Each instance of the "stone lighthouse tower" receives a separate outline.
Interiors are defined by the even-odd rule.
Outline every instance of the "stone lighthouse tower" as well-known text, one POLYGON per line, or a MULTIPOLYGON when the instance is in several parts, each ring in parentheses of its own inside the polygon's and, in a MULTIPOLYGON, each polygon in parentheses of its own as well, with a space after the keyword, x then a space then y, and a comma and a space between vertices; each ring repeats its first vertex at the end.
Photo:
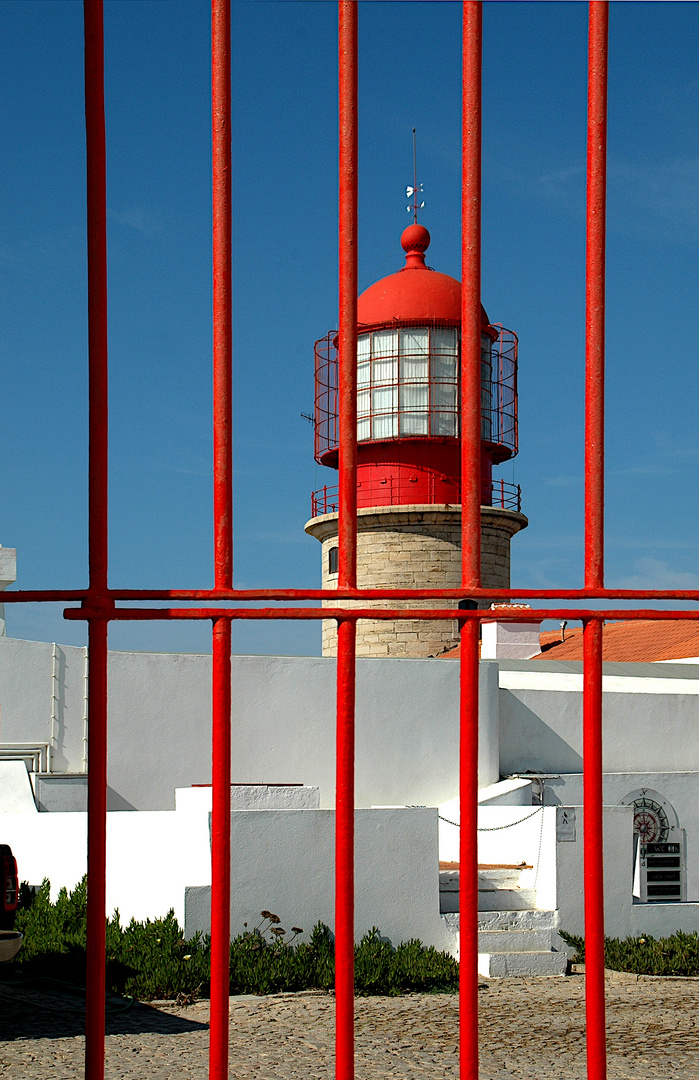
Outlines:
MULTIPOLYGON (((405 267, 369 287, 358 299, 357 408, 358 587, 362 588, 461 588, 459 408, 461 285, 456 279, 428 268, 424 260, 431 236, 423 226, 415 223, 404 230, 400 241, 406 254, 405 267)), ((517 339, 514 333, 491 323, 481 308, 481 506, 482 582, 485 587, 510 587, 510 538, 529 523, 520 510, 520 490, 493 478, 493 467, 517 454, 517 339)), ((457 644, 457 628, 449 622, 360 620, 357 625, 357 655, 364 656, 429 657, 457 644)), ((337 378, 337 334, 332 331, 316 343, 315 458, 321 465, 338 468, 337 378)), ((337 487, 325 487, 313 494, 313 516, 304 529, 322 543, 322 584, 327 590, 337 586, 338 532, 337 487)), ((330 619, 323 624, 323 655, 336 655, 336 622, 330 619)), ((374 601, 360 603, 366 607, 408 607, 408 602, 374 601)), ((420 601, 421 607, 453 607, 453 600, 420 601)))

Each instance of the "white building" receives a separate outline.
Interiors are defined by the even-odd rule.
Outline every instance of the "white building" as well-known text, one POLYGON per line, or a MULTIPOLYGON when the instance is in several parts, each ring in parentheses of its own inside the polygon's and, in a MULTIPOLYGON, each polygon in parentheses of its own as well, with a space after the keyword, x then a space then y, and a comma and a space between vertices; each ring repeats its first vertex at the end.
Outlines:
MULTIPOLYGON (((554 648, 531 659, 484 658, 481 669, 479 853, 484 972, 517 972, 522 950, 547 957, 545 970, 560 970, 565 958, 549 950, 555 926, 582 934, 582 673, 580 660, 556 660, 554 648)), ((458 879, 452 866, 458 850, 458 664, 446 659, 358 659, 357 671, 357 933, 377 924, 394 942, 412 936, 454 950, 458 879)), ((156 917, 172 906, 189 931, 207 925, 209 872, 210 732, 210 655, 111 653, 109 668, 108 904, 126 917, 156 917)), ((308 930, 318 918, 332 925, 335 666, 334 658, 233 656, 232 930, 266 907, 308 930)), ((604 664, 605 880, 607 934, 617 936, 699 930, 699 739, 699 666, 695 663, 624 663, 604 664), (654 875, 645 842, 677 845, 667 853, 659 879, 654 875)), ((0 637, 0 840, 11 843, 24 879, 73 886, 85 871, 87 737, 85 649, 0 637)), ((495 622, 484 630, 484 652, 515 651, 495 622)), ((524 624, 517 646, 531 653, 532 628, 524 624)))

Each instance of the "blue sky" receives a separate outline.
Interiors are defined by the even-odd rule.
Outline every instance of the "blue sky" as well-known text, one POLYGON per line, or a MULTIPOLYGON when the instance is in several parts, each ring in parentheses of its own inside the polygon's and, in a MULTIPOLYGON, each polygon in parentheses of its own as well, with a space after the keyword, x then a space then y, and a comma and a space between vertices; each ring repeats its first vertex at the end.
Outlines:
MULTIPOLYGON (((111 584, 115 587, 206 587, 212 585, 209 6, 206 0, 108 0, 105 6, 111 405, 111 584)), ((312 428, 300 417, 313 409, 313 342, 336 323, 336 8, 334 2, 238 2, 233 3, 234 204, 235 582, 240 587, 319 585, 319 545, 302 531, 310 512, 310 491, 335 477, 313 461, 312 428)), ((699 366, 695 357, 699 231, 699 16, 693 3, 611 3, 610 58, 607 357, 607 584, 634 587, 699 587, 697 498, 699 366)), ((586 4, 575 3, 488 3, 484 4, 483 299, 491 319, 516 330, 520 340, 520 455, 501 474, 521 484, 530 527, 512 543, 512 581, 522 587, 577 587, 582 581, 586 4)), ((3 119, 0 338, 3 350, 0 432, 0 543, 18 548, 18 588, 83 587, 87 574, 85 182, 82 71, 82 5, 72 0, 6 0, 0 7, 3 49, 0 77, 3 119)), ((428 203, 421 219, 431 232, 430 266, 459 276, 460 3, 360 3, 360 288, 403 265, 398 236, 409 220, 403 191, 412 177, 412 127, 418 128, 418 169, 428 203)), ((113 624, 109 639, 114 648, 209 649, 208 625, 113 624)), ((318 653, 319 627, 259 624, 235 628, 236 652, 318 653)), ((7 607, 10 635, 82 644, 84 627, 62 620, 61 608, 7 607)))

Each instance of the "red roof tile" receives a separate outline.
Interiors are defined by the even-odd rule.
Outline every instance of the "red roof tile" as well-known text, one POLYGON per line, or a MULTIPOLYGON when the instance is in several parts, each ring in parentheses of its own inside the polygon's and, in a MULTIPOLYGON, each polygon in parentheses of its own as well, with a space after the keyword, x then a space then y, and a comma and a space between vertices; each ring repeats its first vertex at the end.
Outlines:
MULTIPOLYGON (((680 620, 654 620, 644 621, 631 620, 605 624, 603 635, 603 660, 607 662, 653 662, 665 660, 678 660, 699 656, 699 622, 680 620)), ((565 641, 561 640, 561 630, 543 632, 540 636, 542 652, 533 657, 533 661, 544 659, 568 661, 582 661, 583 627, 574 627, 566 630, 565 641)), ((460 656, 460 646, 444 654, 444 658, 455 659, 460 656)))

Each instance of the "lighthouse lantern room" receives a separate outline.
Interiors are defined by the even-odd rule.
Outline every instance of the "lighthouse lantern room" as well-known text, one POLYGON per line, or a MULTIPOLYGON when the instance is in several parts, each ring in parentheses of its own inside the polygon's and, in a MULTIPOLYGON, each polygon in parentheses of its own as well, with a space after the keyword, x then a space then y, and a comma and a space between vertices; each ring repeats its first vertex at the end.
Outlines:
MULTIPOLYGON (((405 229, 400 240, 406 255, 404 268, 370 286, 358 299, 357 390, 357 423, 358 583, 360 588, 458 588, 460 584, 460 363, 461 283, 426 266, 425 255, 431 237, 425 226, 414 224, 405 229)), ((492 587, 509 588, 510 537, 528 524, 521 512, 519 487, 493 480, 493 467, 517 454, 517 338, 513 332, 491 323, 481 307, 481 488, 482 584, 492 587)), ((456 643, 456 628, 449 623, 363 620, 357 626, 357 655, 422 657, 438 654, 456 643)), ((332 331, 316 342, 315 457, 321 465, 338 468, 338 376, 337 333, 332 331)), ((338 487, 326 486, 312 495, 312 517, 305 529, 323 543, 323 587, 337 586, 338 487)), ((323 655, 336 654, 336 626, 332 619, 323 626, 323 655)), ((446 600, 420 602, 436 608, 450 605, 446 600)), ((363 606, 386 607, 396 602, 373 601, 363 606)))

